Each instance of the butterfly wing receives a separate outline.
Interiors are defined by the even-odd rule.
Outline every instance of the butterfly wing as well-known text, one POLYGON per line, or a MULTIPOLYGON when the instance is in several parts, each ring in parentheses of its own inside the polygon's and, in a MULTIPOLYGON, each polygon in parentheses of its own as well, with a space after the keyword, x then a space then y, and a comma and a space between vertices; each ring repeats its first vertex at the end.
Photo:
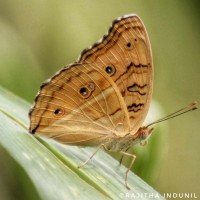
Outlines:
POLYGON ((128 114, 125 108, 126 106, 116 85, 110 77, 103 71, 98 68, 93 64, 75 64, 63 69, 47 82, 42 85, 39 94, 36 98, 34 107, 31 110, 29 114, 31 123, 30 128, 30 132, 39 134, 49 138, 52 138, 63 143, 77 145, 96 145, 101 143, 113 135, 126 134, 129 126, 128 114))
POLYGON ((138 16, 134 15, 128 15, 114 21, 108 33, 100 42, 95 44, 90 48, 83 51, 77 63, 89 63, 94 64, 107 73, 117 85, 124 100, 129 117, 130 123, 130 130, 132 134, 135 134, 142 124, 147 114, 149 107, 152 94, 153 74, 153 69, 152 56, 150 44, 146 30, 143 23, 138 16))

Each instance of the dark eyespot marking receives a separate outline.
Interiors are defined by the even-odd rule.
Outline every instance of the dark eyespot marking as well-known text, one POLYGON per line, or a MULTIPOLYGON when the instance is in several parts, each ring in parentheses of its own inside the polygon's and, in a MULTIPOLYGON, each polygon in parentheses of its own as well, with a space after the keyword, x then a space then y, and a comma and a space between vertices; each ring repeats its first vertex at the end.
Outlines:
POLYGON ((110 65, 105 67, 105 71, 108 75, 113 76, 115 74, 116 70, 114 66, 110 65))
POLYGON ((84 87, 82 88, 81 88, 79 92, 80 92, 81 95, 86 96, 88 93, 88 89, 84 87))
POLYGON ((129 48, 132 46, 131 42, 129 42, 125 45, 129 48))
POLYGON ((105 69, 108 74, 111 74, 113 71, 112 67, 108 66, 107 65, 106 69, 105 69))
POLYGON ((95 84, 92 82, 88 82, 90 83, 87 83, 80 88, 79 93, 80 94, 82 98, 86 98, 90 97, 92 93, 95 89, 95 84))
POLYGON ((134 46, 134 42, 132 41, 127 41, 129 42, 125 43, 125 48, 128 50, 132 50, 134 46))
POLYGON ((54 111, 54 115, 57 117, 60 117, 64 115, 64 110, 60 108, 59 108, 54 111))

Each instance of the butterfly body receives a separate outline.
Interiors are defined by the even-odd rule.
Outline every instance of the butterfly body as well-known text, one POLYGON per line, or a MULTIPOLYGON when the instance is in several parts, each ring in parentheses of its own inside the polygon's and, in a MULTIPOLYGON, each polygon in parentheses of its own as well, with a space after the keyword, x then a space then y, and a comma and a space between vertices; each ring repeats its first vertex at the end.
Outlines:
POLYGON ((122 137, 118 136, 114 136, 104 141, 102 144, 106 144, 105 145, 106 150, 114 152, 118 152, 125 151, 134 145, 138 143, 142 143, 141 144, 149 138, 153 129, 149 129, 145 127, 142 127, 137 131, 138 132, 133 134, 129 133, 122 137))

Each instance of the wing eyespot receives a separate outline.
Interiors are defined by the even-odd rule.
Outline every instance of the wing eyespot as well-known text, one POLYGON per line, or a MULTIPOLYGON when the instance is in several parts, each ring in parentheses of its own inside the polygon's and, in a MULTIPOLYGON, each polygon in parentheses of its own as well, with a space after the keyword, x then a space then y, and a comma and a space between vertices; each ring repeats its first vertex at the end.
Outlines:
POLYGON ((83 96, 84 96, 88 95, 88 91, 89 92, 87 88, 83 87, 79 90, 79 93, 83 96))
POLYGON ((131 48, 132 47, 132 43, 130 42, 129 41, 126 45, 127 48, 131 48))
POLYGON ((105 71, 109 76, 113 76, 115 74, 116 70, 116 68, 112 65, 108 65, 110 66, 106 66, 104 70, 105 70, 105 71))
POLYGON ((125 48, 128 50, 132 50, 134 46, 133 42, 132 41, 128 41, 125 45, 125 48))
POLYGON ((133 41, 129 41, 125 44, 125 48, 128 50, 132 50, 134 48, 134 44, 138 43, 140 41, 136 38, 135 37, 133 41))
POLYGON ((89 83, 80 88, 79 93, 82 98, 86 98, 90 97, 92 93, 95 89, 95 84, 93 82, 89 82, 89 83))
POLYGON ((65 113, 63 109, 61 108, 57 108, 54 112, 54 116, 60 118, 58 117, 62 117, 64 114, 65 113))

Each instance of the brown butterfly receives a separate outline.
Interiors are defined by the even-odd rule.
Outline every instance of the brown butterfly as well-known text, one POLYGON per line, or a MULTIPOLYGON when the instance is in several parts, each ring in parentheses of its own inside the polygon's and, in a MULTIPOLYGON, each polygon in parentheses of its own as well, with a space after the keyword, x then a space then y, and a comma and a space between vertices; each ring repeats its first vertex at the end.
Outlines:
POLYGON ((77 62, 65 67, 40 87, 40 91, 35 100, 35 104, 29 114, 31 123, 30 126, 30 133, 40 135, 57 140, 62 143, 70 145, 91 146, 97 146, 97 150, 83 165, 94 156, 97 151, 102 147, 106 150, 119 152, 123 155, 132 156, 132 160, 126 172, 125 180, 125 184, 128 189, 127 175, 135 159, 134 155, 127 153, 127 150, 133 145, 147 139, 151 134, 152 129, 145 127, 141 127, 149 109, 152 94, 153 80, 153 67, 151 47, 147 33, 144 25, 140 18, 136 15, 126 15, 114 21, 107 35, 101 40, 88 49, 84 50, 77 62))

